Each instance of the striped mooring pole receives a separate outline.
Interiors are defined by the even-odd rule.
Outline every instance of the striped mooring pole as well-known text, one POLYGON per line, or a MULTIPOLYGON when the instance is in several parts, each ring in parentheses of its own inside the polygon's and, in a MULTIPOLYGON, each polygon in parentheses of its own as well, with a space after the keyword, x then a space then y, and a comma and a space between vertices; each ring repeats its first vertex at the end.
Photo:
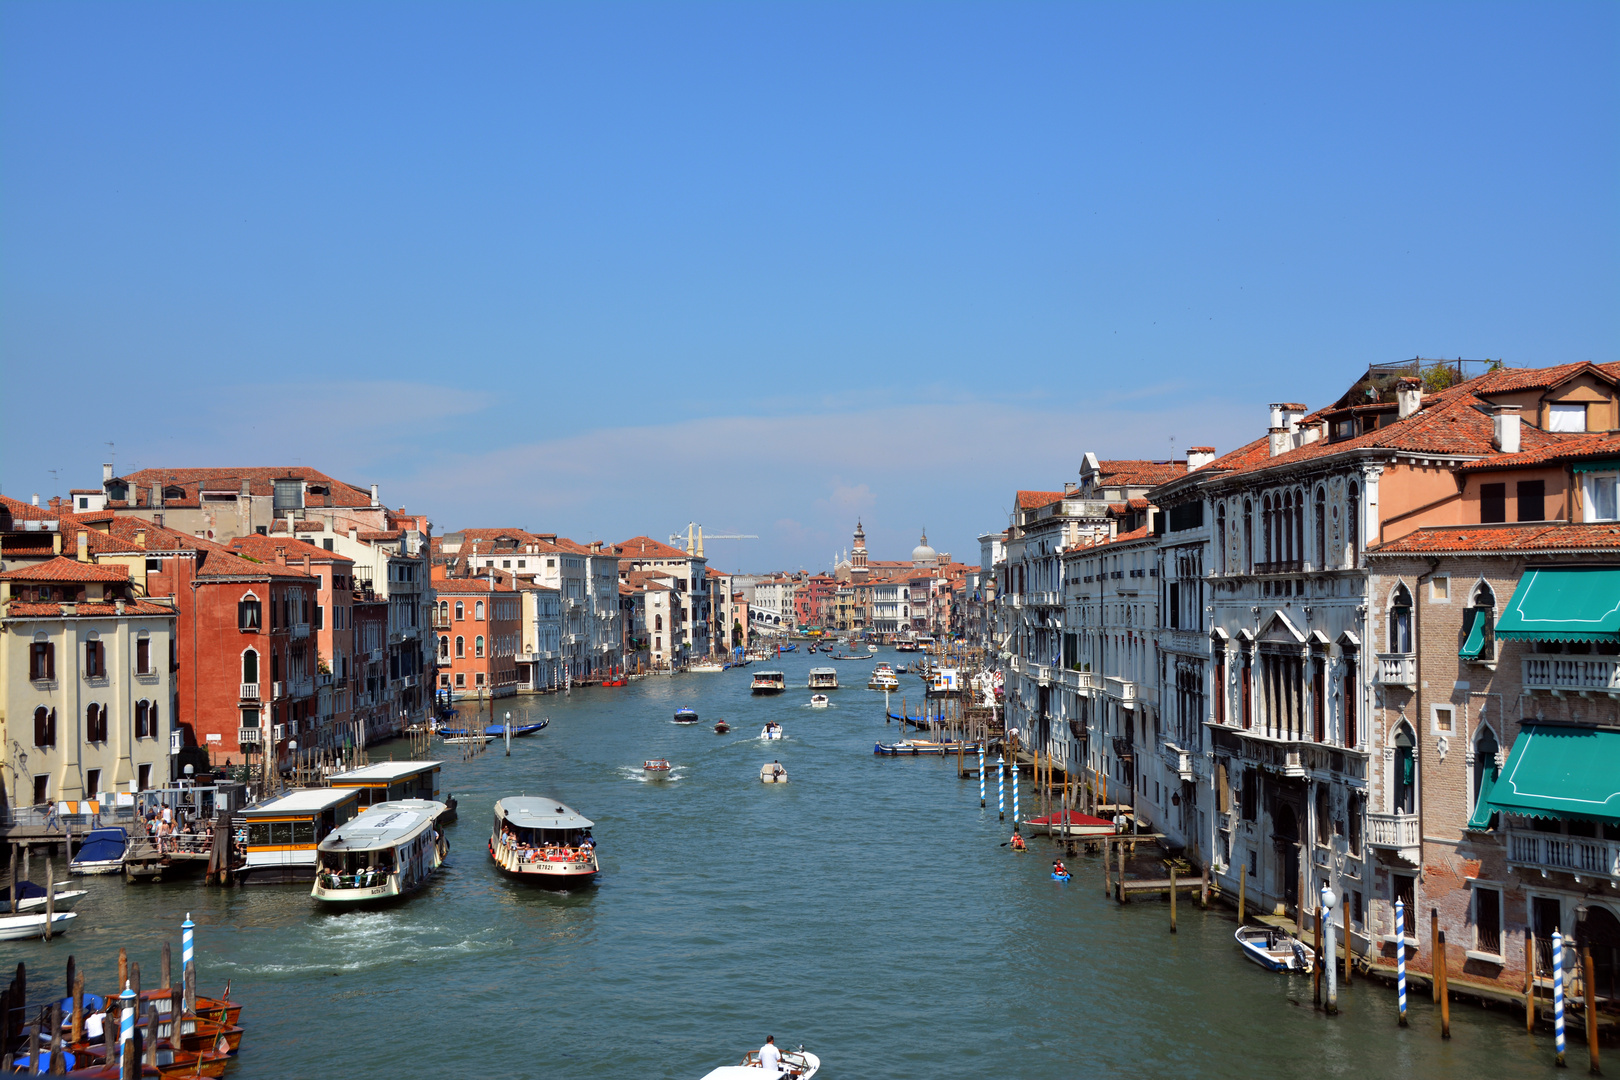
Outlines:
POLYGON ((982 739, 978 746, 979 790, 981 808, 986 807, 986 786, 984 745, 982 739))
POLYGON ((1011 782, 1013 801, 1013 812, 1016 831, 1019 821, 1019 776, 1016 759, 1016 748, 1011 770, 1011 782))
POLYGON ((120 1020, 120 1054, 131 1052, 135 1036, 135 1025, 136 995, 127 980, 126 985, 119 998, 121 1007, 120 1020))
POLYGON ((1004 758, 998 753, 997 765, 998 769, 998 813, 1000 821, 1005 819, 1005 773, 1004 758))
POLYGON ((193 960, 193 940, 194 924, 188 911, 186 919, 182 925, 182 972, 190 970, 193 960))
POLYGON ((1403 1027, 1408 1026, 1407 1005, 1405 925, 1405 912, 1403 900, 1397 899, 1395 906, 1395 913, 1398 1009, 1399 1013, 1399 1025, 1403 1027))
POLYGON ((1555 930, 1552 936, 1553 958, 1553 997, 1556 1061, 1557 1066, 1564 1067, 1566 1046, 1565 1033, 1563 963, 1563 938, 1560 932, 1555 930))

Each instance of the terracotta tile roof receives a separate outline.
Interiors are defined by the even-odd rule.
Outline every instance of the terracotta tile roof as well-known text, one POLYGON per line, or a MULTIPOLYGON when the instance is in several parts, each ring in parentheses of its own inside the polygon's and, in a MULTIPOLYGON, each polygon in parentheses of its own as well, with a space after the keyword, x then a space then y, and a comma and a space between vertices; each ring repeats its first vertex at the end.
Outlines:
POLYGON ((1620 456, 1620 432, 1599 432, 1601 433, 1552 434, 1549 441, 1535 450, 1523 450, 1515 454, 1496 454, 1461 466, 1459 471, 1486 471, 1524 467, 1559 461, 1571 461, 1583 458, 1620 456))
POLYGON ((44 508, 12 498, 0 495, 0 524, 4 524, 4 518, 8 516, 15 520, 54 520, 58 515, 44 508))
POLYGON ((1502 525, 1437 526, 1418 530, 1369 550, 1372 555, 1498 553, 1506 552, 1605 551, 1620 554, 1620 523, 1527 523, 1502 525))
POLYGON ((624 559, 686 559, 689 555, 684 551, 646 536, 635 536, 621 543, 609 546, 605 553, 615 554, 624 559))
POLYGON ((1016 493, 1017 508, 1021 510, 1034 509, 1046 506, 1065 498, 1065 493, 1061 491, 1029 491, 1021 490, 1016 493))
MULTIPOLYGON (((302 479, 306 485, 328 486, 332 506, 371 507, 371 492, 335 479, 315 469, 295 466, 290 467, 210 468, 153 468, 139 470, 119 478, 141 489, 143 504, 146 492, 154 483, 162 487, 178 486, 186 491, 185 503, 196 504, 199 491, 239 491, 242 481, 247 480, 251 494, 257 496, 273 496, 275 479, 302 479)), ((315 507, 326 505, 326 494, 305 493, 306 504, 315 507)))
MULTIPOLYGON (((61 603, 45 603, 14 601, 4 608, 8 618, 60 618, 64 616, 61 603)), ((124 602, 123 616, 175 616, 175 609, 145 600, 129 600, 124 602)), ((116 602, 96 601, 87 602, 81 601, 74 604, 75 614, 79 617, 118 617, 116 602)))
POLYGON ((24 557, 48 557, 54 555, 57 534, 52 532, 11 534, 4 537, 2 554, 7 558, 24 557))
POLYGON ((277 549, 284 550, 289 562, 297 561, 301 563, 304 556, 308 555, 312 562, 343 563, 352 565, 354 559, 294 537, 276 538, 254 534, 236 538, 227 545, 230 550, 262 562, 270 563, 277 562, 277 549))
POLYGON ((194 578, 223 578, 246 577, 250 578, 285 577, 308 579, 309 575, 299 566, 283 566, 273 561, 261 561, 249 556, 244 556, 212 542, 199 539, 195 541, 199 558, 194 578))
POLYGON ((1159 461, 1123 459, 1098 461, 1099 469, 1097 475, 1104 485, 1148 486, 1153 487, 1186 474, 1186 461, 1159 461))
POLYGON ((358 540, 370 542, 393 540, 401 539, 404 530, 396 530, 387 531, 373 530, 358 530, 357 535, 358 540))
POLYGON ((20 567, 0 574, 1 581, 82 582, 124 582, 129 580, 129 568, 121 564, 101 565, 93 563, 81 563, 74 559, 59 556, 46 562, 20 567))
POLYGON ((1615 365, 1599 365, 1588 362, 1576 362, 1539 368, 1504 368, 1481 376, 1471 381, 1477 393, 1493 394, 1524 390, 1551 388, 1586 372, 1611 382, 1616 380, 1615 365))

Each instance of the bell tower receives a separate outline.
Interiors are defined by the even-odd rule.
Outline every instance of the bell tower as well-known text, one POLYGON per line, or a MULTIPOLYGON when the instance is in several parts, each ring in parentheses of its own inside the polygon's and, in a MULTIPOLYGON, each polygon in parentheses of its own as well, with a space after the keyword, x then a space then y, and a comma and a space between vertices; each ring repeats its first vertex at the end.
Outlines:
POLYGON ((859 519, 853 535, 853 543, 850 560, 850 569, 851 579, 857 581, 864 581, 869 573, 867 550, 865 544, 865 534, 861 523, 859 519))

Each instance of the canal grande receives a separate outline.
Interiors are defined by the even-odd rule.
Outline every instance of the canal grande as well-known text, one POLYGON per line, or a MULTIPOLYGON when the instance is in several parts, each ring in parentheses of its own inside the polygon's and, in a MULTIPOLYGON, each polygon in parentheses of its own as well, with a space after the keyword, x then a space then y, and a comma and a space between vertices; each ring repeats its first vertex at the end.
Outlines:
MULTIPOLYGON (((1051 882, 1045 841, 1013 857, 994 809, 979 810, 976 783, 957 779, 953 761, 875 758, 872 742, 898 736, 882 719, 882 697, 863 688, 870 664, 843 662, 831 709, 810 710, 804 653, 782 658, 790 691, 773 699, 748 696, 748 669, 497 701, 497 714, 552 718, 545 732, 462 762, 459 747, 442 747, 443 787, 460 801, 447 868, 424 893, 387 910, 317 912, 305 885, 223 889, 186 881, 128 887, 116 879, 90 879, 74 933, 55 944, 7 943, 0 958, 28 962, 31 980, 57 980, 70 952, 95 988, 111 985, 121 944, 154 980, 161 940, 174 941, 188 911, 196 922, 201 991, 217 994, 229 979, 248 1032, 232 1077, 428 1076, 693 1078, 739 1057, 769 1035, 820 1054, 826 1080, 892 1077, 1461 1077, 1553 1075, 1551 1038, 1526 1036, 1512 1013, 1455 1005, 1452 1040, 1442 1043, 1425 994, 1415 993, 1411 1028, 1396 1027, 1392 991, 1365 978, 1341 993, 1342 1015, 1328 1020, 1312 1010, 1309 980, 1264 973, 1238 956, 1230 913, 1181 906, 1179 934, 1167 933, 1167 907, 1151 902, 1120 908, 1103 898, 1101 858, 1071 858, 1072 884, 1051 882), (595 820, 603 871, 599 885, 571 895, 498 879, 485 852, 493 801, 511 794, 553 795, 595 820), (652 756, 674 763, 668 782, 645 782, 639 764, 652 756), (758 768, 776 758, 788 769, 790 784, 760 785, 758 768), (700 726, 674 726, 671 713, 688 704, 701 712, 700 726), (785 725, 784 741, 760 742, 759 729, 771 718, 785 725), (727 736, 711 730, 721 716, 734 726, 727 736)), ((408 756, 403 743, 373 748, 372 760, 408 756)))

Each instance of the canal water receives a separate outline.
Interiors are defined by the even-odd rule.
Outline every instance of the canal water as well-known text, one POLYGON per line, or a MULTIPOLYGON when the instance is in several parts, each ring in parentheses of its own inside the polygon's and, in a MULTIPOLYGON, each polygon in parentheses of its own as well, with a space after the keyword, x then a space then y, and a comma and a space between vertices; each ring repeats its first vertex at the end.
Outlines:
MULTIPOLYGON (((1179 934, 1169 934, 1167 904, 1116 906, 1103 898, 1101 858, 1073 858, 1074 881, 1053 883, 1044 839, 1020 857, 1001 846, 1010 829, 997 821, 993 778, 987 810, 979 810, 976 781, 957 779, 953 760, 875 758, 872 743, 899 735, 883 718, 882 697, 863 688, 871 663, 843 662, 831 709, 811 711, 805 673, 818 660, 801 652, 771 665, 497 702, 517 720, 550 717, 546 731, 462 762, 459 747, 443 747, 443 788, 461 803, 447 867, 427 890, 388 910, 317 911, 303 886, 218 889, 187 881, 128 886, 116 879, 90 879, 74 932, 54 943, 0 943, 0 961, 28 961, 31 985, 57 980, 70 951, 95 988, 112 985, 121 944, 156 984, 160 942, 171 940, 178 965, 180 922, 195 919, 201 991, 242 1000, 246 1039, 228 1078, 319 1078, 343 1075, 694 1079, 758 1046, 768 1034, 821 1055, 825 1080, 886 1078, 1261 1077, 1468 1077, 1553 1075, 1551 1038, 1526 1036, 1512 1013, 1455 1006, 1452 1039, 1442 1043, 1428 999, 1413 994, 1411 1027, 1397 1028, 1393 993, 1381 984, 1357 979, 1334 1020, 1313 1012, 1309 980, 1266 973, 1238 957, 1230 914, 1181 905, 1179 934), (498 879, 485 852, 493 801, 514 794, 555 796, 594 820, 604 873, 596 887, 570 895, 498 879), (789 692, 752 699, 748 675, 772 665, 786 670, 789 692), (638 766, 652 756, 676 766, 667 782, 646 782, 638 766), (788 771, 788 785, 759 784, 759 766, 778 759, 788 771), (699 726, 674 726, 672 712, 689 704, 702 714, 699 726), (782 722, 787 738, 769 744, 757 738, 767 719, 782 722), (711 730, 721 716, 734 726, 727 736, 711 730)), ((403 744, 382 745, 372 759, 408 756, 403 744)), ((901 676, 914 712, 918 680, 901 676)))

